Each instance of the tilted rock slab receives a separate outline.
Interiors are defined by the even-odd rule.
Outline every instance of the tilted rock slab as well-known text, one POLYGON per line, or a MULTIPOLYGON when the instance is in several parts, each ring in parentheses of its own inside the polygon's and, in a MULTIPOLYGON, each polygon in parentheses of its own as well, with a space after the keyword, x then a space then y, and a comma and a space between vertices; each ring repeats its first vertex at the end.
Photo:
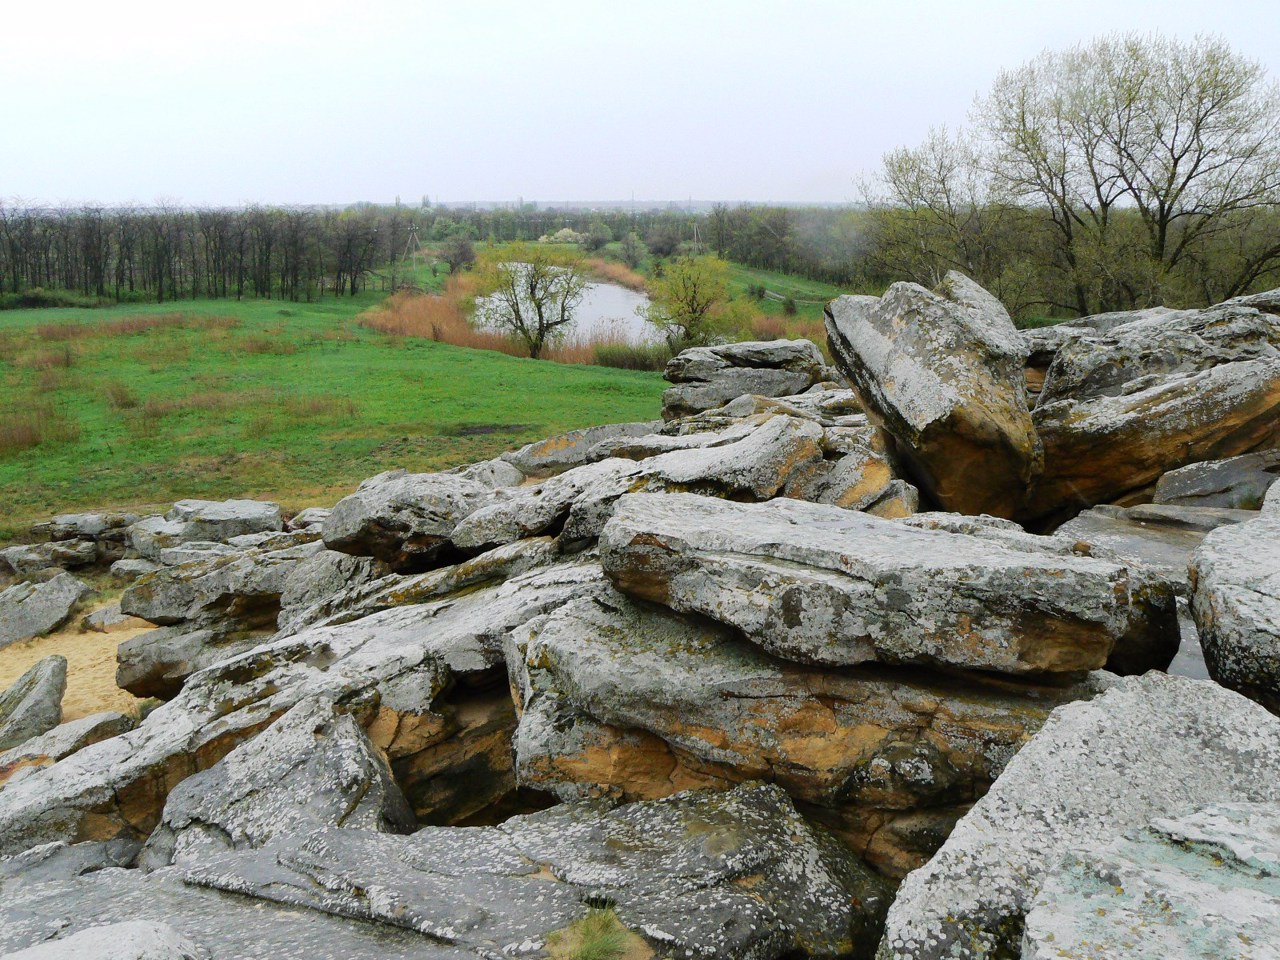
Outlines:
POLYGON ((17 583, 0 592, 0 649, 17 642, 44 635, 67 623, 77 606, 91 591, 87 585, 69 574, 63 573, 43 583, 17 583))
POLYGON ((465 819, 510 792, 514 785, 509 738, 516 722, 500 653, 507 633, 536 616, 605 585, 596 561, 587 559, 538 570, 488 589, 469 590, 428 603, 385 611, 349 624, 308 630, 225 661, 190 677, 178 697, 152 712, 136 730, 90 746, 0 791, 0 856, 47 842, 144 838, 154 829, 168 794, 185 778, 212 765, 307 696, 324 696, 349 709, 388 758, 419 819, 445 823, 465 819))
POLYGON ((97 559, 97 546, 91 541, 77 539, 65 541, 13 546, 0 550, 0 569, 6 567, 16 574, 22 576, 55 567, 73 569, 94 563, 97 559))
POLYGON ((296 632, 304 623, 306 611, 340 593, 379 579, 389 573, 384 564, 369 557, 358 557, 325 549, 300 562, 285 575, 279 600, 280 608, 276 625, 278 630, 287 633, 296 632))
POLYGON ((1153 501, 1159 504, 1254 510, 1259 509, 1270 487, 1280 480, 1280 449, 1271 449, 1228 459, 1190 465, 1162 475, 1156 485, 1153 501))
POLYGON ((596 459, 591 453, 597 445, 616 439, 643 436, 656 432, 662 425, 662 421, 653 421, 620 423, 585 428, 529 444, 517 450, 502 454, 500 459, 512 465, 526 477, 545 477, 554 475, 596 459))
POLYGON ((1221 528, 1208 535, 1192 560, 1191 572, 1193 587, 1192 608, 1210 676, 1223 685, 1261 703, 1274 712, 1280 713, 1280 516, 1265 516, 1247 523, 1221 528))
POLYGON ((586 914, 592 903, 608 902, 624 926, 643 935, 656 954, 700 960, 867 957, 876 935, 885 900, 884 886, 832 837, 805 822, 778 787, 753 783, 727 793, 693 793, 613 809, 591 804, 565 805, 479 829, 426 828, 406 838, 344 830, 328 830, 254 851, 228 854, 187 866, 187 882, 417 931, 439 942, 476 949, 481 956, 544 955, 550 936, 586 914))
POLYGON ((71 721, 61 723, 45 733, 26 740, 20 745, 0 753, 0 787, 60 760, 91 744, 119 735, 135 728, 138 722, 128 715, 114 711, 104 711, 71 721))
POLYGON ((1034 422, 1044 446, 1044 471, 1031 492, 1023 516, 1028 519, 1042 518, 1117 499, 1155 484, 1162 474, 1192 463, 1227 458, 1280 444, 1280 360, 1250 360, 1218 365, 1206 371, 1137 380, 1128 385, 1129 392, 1079 401, 1070 399, 1036 405, 1034 422))
POLYGON ((1085 686, 1041 687, 976 675, 960 683, 956 676, 882 667, 840 672, 809 668, 770 657, 729 630, 704 619, 691 620, 612 592, 574 601, 512 633, 507 660, 522 715, 514 741, 519 782, 570 799, 604 796, 624 800, 649 799, 687 788, 729 785, 752 777, 775 782, 796 799, 823 809, 825 819, 878 868, 897 877, 928 859, 952 822, 990 785, 1004 765, 1057 705, 1091 693, 1085 686))
POLYGON ((963 960, 968 957, 1013 960, 1020 957, 1024 920, 1049 876, 1068 854, 1084 854, 1109 838, 1118 839, 1157 816, 1178 817, 1209 803, 1280 800, 1280 720, 1250 701, 1215 684, 1154 673, 1124 680, 1094 700, 1058 707, 1040 732, 1011 760, 996 783, 961 821, 932 860, 906 878, 891 909, 877 960, 963 960))
POLYGON ((1101 960, 1253 960, 1276 956, 1280 948, 1280 803, 1216 804, 1184 817, 1158 819, 1130 839, 1073 856, 1047 880, 1026 920, 1021 957, 1025 960, 1057 960, 1086 957, 1101 960))
POLYGON ((1024 370, 1027 347, 999 302, 967 278, 953 272, 948 275, 940 295, 912 283, 894 283, 881 299, 845 296, 827 306, 827 331, 832 354, 866 405, 869 415, 895 437, 916 485, 945 509, 968 514, 1014 515, 1028 485, 1041 467, 1042 453, 1027 405, 1024 370))
POLYGON ((663 377, 674 385, 663 394, 663 419, 670 421, 721 406, 743 395, 786 396, 800 393, 828 378, 824 360, 819 350, 811 341, 801 339, 743 342, 687 349, 668 362, 663 377))
POLYGON ((62 715, 61 701, 66 689, 67 659, 60 654, 41 659, 24 673, 0 695, 0 750, 9 750, 50 731, 61 723, 62 715))
POLYGON ((141 861, 151 868, 175 862, 190 862, 227 849, 257 848, 278 836, 298 836, 326 826, 405 834, 415 826, 413 815, 382 754, 350 715, 336 711, 332 702, 318 696, 301 701, 251 742, 240 745, 215 765, 186 779, 169 795, 160 824, 148 839, 141 861))
POLYGON ((801 662, 845 666, 871 662, 931 664, 1021 674, 1088 671, 1105 665, 1115 648, 1178 646, 1173 586, 1139 568, 1086 557, 1027 549, 1033 538, 1015 549, 992 538, 916 528, 835 507, 781 499, 754 506, 686 495, 630 496, 619 503, 601 538, 601 560, 608 577, 625 593, 730 624, 772 654, 801 662))

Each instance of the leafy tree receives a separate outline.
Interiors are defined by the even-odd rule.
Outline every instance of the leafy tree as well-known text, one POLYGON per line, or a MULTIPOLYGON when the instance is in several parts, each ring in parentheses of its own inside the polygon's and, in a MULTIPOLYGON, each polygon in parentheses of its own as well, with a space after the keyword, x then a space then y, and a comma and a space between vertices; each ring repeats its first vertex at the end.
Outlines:
POLYGON ((673 349, 714 342, 732 330, 742 320, 740 308, 730 301, 728 290, 729 264, 721 259, 709 256, 673 258, 667 262, 662 274, 650 283, 650 303, 645 313, 646 319, 656 325, 673 349))
POLYGON ((613 235, 608 226, 599 220, 595 220, 589 226, 582 245, 589 251, 594 252, 598 251, 613 240, 613 235))
POLYGON ((451 274, 463 269, 471 267, 476 261, 476 255, 471 238, 468 233, 463 230, 455 229, 443 244, 440 250, 440 257, 448 266, 451 274))
POLYGON ((582 300, 588 281, 581 257, 535 244, 521 243, 485 254, 479 269, 480 282, 476 313, 487 325, 510 333, 524 343, 532 359, 539 359, 548 344, 564 334, 574 321, 574 311, 582 300))
POLYGON ((626 234, 622 242, 621 249, 623 259, 627 266, 633 270, 638 269, 648 252, 646 245, 633 230, 626 234))

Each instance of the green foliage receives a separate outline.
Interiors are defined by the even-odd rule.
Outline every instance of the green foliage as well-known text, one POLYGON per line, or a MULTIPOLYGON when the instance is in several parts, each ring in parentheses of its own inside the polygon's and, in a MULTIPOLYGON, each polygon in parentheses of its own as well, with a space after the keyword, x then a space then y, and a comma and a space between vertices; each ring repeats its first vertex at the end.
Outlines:
POLYGON ((477 314, 489 327, 508 332, 526 345, 531 358, 538 359, 548 344, 567 333, 574 322, 574 312, 584 296, 588 279, 581 256, 543 244, 520 243, 487 250, 478 271, 479 279, 477 314))
POLYGON ((797 305, 795 299, 788 297, 783 300, 783 312, 788 316, 795 316, 797 313, 797 305))
POLYGON ((551 935, 547 940, 552 960, 621 960, 632 942, 638 938, 621 924, 613 909, 593 909, 563 930, 551 935))
POLYGON ((646 316, 661 332, 673 350, 711 343, 732 333, 743 321, 741 310, 730 305, 729 288, 729 263, 711 256, 677 257, 667 262, 661 276, 650 283, 650 304, 646 316))

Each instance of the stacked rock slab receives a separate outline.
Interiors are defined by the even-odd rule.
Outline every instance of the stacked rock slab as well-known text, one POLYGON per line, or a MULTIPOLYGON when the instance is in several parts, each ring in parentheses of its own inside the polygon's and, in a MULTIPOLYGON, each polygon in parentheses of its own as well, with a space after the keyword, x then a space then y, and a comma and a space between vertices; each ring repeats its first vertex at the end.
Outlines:
POLYGON ((1192 560, 1192 611, 1198 627, 1208 672, 1218 683, 1239 692, 1280 714, 1280 515, 1264 515, 1252 521, 1216 530, 1206 538, 1192 560))
POLYGON ((871 417, 898 441, 898 449, 920 491, 948 511, 1009 517, 1016 513, 1026 489, 1041 468, 1042 453, 1027 404, 1025 370, 1027 347, 1000 302, 968 279, 952 271, 937 294, 911 283, 893 284, 882 298, 846 295, 827 306, 827 337, 838 366, 857 390, 871 417))
POLYGON ((991 789, 959 823, 930 863, 906 877, 891 908, 877 960, 1014 960, 1021 956, 1025 914, 1032 909, 1045 881, 1069 855, 1081 856, 1148 824, 1155 817, 1182 817, 1209 803, 1280 801, 1280 721, 1256 704, 1216 684, 1154 673, 1126 679, 1094 700, 1057 709, 1041 731, 1011 760, 991 789))
POLYGON ((831 379, 821 354, 809 340, 776 340, 757 342, 744 342, 686 349, 669 362, 663 377, 673 384, 663 395, 663 419, 670 421, 721 406, 743 395, 778 397, 800 394, 817 384, 831 379))
POLYGON ((67 660, 58 654, 37 662, 0 695, 0 750, 9 750, 53 729, 60 724, 62 716, 61 702, 66 688, 67 660))
POLYGON ((49 766, 89 745, 132 730, 137 724, 133 717, 113 711, 105 711, 59 724, 43 734, 26 739, 19 745, 0 753, 0 787, 29 775, 38 769, 49 766))

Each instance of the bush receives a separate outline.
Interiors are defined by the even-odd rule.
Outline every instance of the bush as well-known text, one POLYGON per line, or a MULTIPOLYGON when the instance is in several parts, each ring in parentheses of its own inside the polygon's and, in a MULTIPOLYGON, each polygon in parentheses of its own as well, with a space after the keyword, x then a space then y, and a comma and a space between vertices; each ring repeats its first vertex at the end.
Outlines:
POLYGON ((785 315, 790 316, 795 316, 797 312, 797 305, 795 300, 788 296, 783 303, 783 310, 785 315))

